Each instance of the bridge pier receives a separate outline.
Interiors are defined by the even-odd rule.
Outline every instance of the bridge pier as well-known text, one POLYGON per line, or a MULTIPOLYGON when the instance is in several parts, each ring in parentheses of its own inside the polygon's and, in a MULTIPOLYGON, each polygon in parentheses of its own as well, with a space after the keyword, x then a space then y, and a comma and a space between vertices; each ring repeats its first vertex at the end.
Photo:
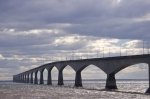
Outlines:
POLYGON ((35 71, 35 75, 34 84, 38 84, 38 80, 37 75, 38 71, 35 71))
POLYGON ((43 75, 43 71, 45 70, 41 70, 40 73, 40 84, 44 84, 43 75))
POLYGON ((20 75, 20 83, 22 83, 22 75, 20 75))
POLYGON ((27 75, 25 73, 25 83, 27 83, 27 75))
POLYGON ((25 76, 25 74, 23 74, 23 82, 26 83, 25 76))
POLYGON ((24 83, 24 76, 22 74, 22 83, 24 83))
POLYGON ((21 83, 23 83, 23 75, 21 75, 21 83))
POLYGON ((20 76, 18 74, 18 84, 20 81, 20 76))
POLYGON ((20 81, 19 75, 18 74, 18 84, 20 81))
POLYGON ((20 83, 22 83, 22 75, 20 75, 20 83))
POLYGON ((27 83, 29 83, 29 74, 27 74, 27 83))
POLYGON ((13 74, 13 82, 15 82, 15 76, 13 74))
POLYGON ((51 70, 53 69, 49 69, 48 72, 47 85, 52 85, 51 74, 51 70))
POLYGON ((148 94, 150 94, 150 63, 148 67, 149 68, 148 73, 149 71, 149 87, 145 93, 148 94))
POLYGON ((30 83, 33 83, 33 73, 32 71, 31 76, 30 83))
POLYGON ((22 75, 20 75, 20 83, 22 83, 22 75))
POLYGON ((63 70, 59 70, 58 81, 58 85, 64 85, 63 80, 63 70))
POLYGON ((81 75, 81 71, 77 71, 76 73, 75 80, 75 85, 73 86, 78 87, 82 87, 82 80, 81 75))
POLYGON ((108 89, 117 89, 116 83, 115 74, 113 72, 112 74, 108 74, 107 77, 106 84, 105 88, 108 89))

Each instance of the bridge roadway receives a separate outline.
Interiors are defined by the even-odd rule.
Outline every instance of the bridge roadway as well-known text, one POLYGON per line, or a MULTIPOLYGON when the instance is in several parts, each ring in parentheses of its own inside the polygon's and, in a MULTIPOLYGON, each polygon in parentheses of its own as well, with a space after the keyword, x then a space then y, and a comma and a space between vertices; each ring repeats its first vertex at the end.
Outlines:
POLYGON ((75 83, 74 86, 77 87, 82 87, 82 80, 81 73, 83 69, 90 65, 94 65, 101 69, 102 70, 107 74, 106 84, 105 88, 109 90, 110 89, 117 89, 116 81, 115 76, 115 74, 129 66, 141 63, 145 63, 148 64, 149 70, 148 69, 149 75, 149 87, 146 92, 150 94, 150 54, 145 54, 143 55, 122 56, 115 57, 97 58, 87 59, 75 60, 61 61, 49 63, 30 70, 24 72, 13 76, 13 80, 14 82, 23 83, 29 83, 38 84, 38 80, 37 76, 38 70, 40 73, 40 84, 44 84, 43 76, 43 72, 46 68, 48 72, 47 84, 50 85, 52 84, 51 75, 51 71, 55 65, 59 72, 58 77, 58 85, 64 85, 63 80, 63 69, 68 65, 73 68, 73 69, 76 73, 75 79, 75 83), (33 77, 33 72, 35 75, 34 79, 33 77))

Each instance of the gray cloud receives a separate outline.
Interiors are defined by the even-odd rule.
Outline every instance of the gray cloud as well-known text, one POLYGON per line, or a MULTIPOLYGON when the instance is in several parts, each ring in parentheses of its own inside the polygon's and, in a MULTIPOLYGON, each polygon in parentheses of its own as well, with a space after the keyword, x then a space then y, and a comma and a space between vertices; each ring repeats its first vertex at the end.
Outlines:
POLYGON ((148 39, 149 37, 148 30, 149 32, 149 21, 139 22, 138 23, 133 21, 133 19, 142 17, 150 13, 149 11, 150 7, 150 2, 147 0, 123 0, 119 3, 117 3, 117 0, 83 0, 79 1, 69 0, 70 1, 62 0, 50 0, 52 1, 46 0, 42 1, 38 0, 23 1, 19 0, 12 0, 14 1, 8 0, 2 0, 1 3, 1 17, 0 19, 1 23, 1 27, 6 27, 10 28, 23 29, 44 28, 51 27, 60 28, 55 26, 56 23, 68 23, 72 25, 73 26, 66 28, 62 28, 66 31, 68 31, 72 33, 77 33, 85 35, 106 36, 110 36, 119 38, 148 39))
MULTIPOLYGON (((9 68, 11 72, 7 74, 1 73, 5 75, 10 78, 10 74, 14 74, 21 71, 35 67, 52 60, 52 57, 56 56, 58 57, 66 55, 67 56, 72 55, 71 51, 81 52, 83 51, 85 53, 75 53, 75 55, 81 56, 79 55, 87 56, 85 52, 96 53, 97 51, 102 52, 101 47, 116 47, 117 52, 120 48, 120 44, 122 44, 123 54, 124 52, 124 47, 141 48, 142 40, 149 41, 150 36, 149 32, 150 30, 149 26, 150 26, 150 0, 121 0, 121 2, 117 2, 117 0, 69 0, 23 0, 1 0, 0 3, 0 47, 0 64, 1 70, 4 69, 9 68), (112 37, 116 39, 107 38, 112 37), (65 53, 69 53, 68 55, 65 53), (138 39, 134 40, 131 39, 138 39)), ((108 54, 108 50, 106 50, 104 54, 108 54)), ((116 53, 111 53, 112 55, 116 55, 116 53)), ((92 57, 97 55, 95 54, 90 56, 92 57)))

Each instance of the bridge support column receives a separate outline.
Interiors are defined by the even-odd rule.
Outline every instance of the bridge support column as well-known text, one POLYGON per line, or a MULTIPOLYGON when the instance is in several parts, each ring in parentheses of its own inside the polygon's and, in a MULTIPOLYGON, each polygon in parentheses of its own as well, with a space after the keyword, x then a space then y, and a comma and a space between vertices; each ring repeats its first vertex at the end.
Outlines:
POLYGON ((29 74, 27 74, 27 83, 29 83, 29 74))
POLYGON ((149 74, 149 87, 145 93, 148 94, 150 94, 150 63, 148 67, 149 67, 149 72, 148 70, 149 74))
POLYGON ((31 73, 31 76, 30 83, 33 83, 33 73, 31 73))
POLYGON ((40 73, 40 84, 44 84, 43 75, 43 71, 45 70, 41 70, 40 73))
POLYGON ((107 77, 106 84, 105 88, 108 89, 117 89, 116 83, 115 74, 108 74, 107 77))
POLYGON ((22 82, 22 78, 20 74, 20 84, 22 82))
POLYGON ((20 75, 18 75, 18 83, 20 83, 20 75))
POLYGON ((22 81, 24 84, 24 75, 22 75, 22 81))
POLYGON ((22 76, 20 74, 20 83, 22 83, 22 76))
POLYGON ((47 85, 52 85, 51 74, 51 69, 49 69, 48 72, 47 85))
POLYGON ((23 83, 23 76, 21 74, 21 83, 23 83))
POLYGON ((59 70, 58 81, 58 85, 64 85, 63 80, 63 71, 61 70, 59 70))
POLYGON ((27 83, 27 75, 25 73, 25 83, 27 83))
POLYGON ((13 74, 13 82, 15 82, 15 76, 13 74))
POLYGON ((17 76, 16 74, 15 80, 17 83, 17 76))
POLYGON ((81 75, 81 71, 77 71, 76 73, 75 80, 75 85, 73 86, 78 87, 82 87, 82 80, 81 75))
POLYGON ((26 83, 25 78, 25 74, 23 74, 23 82, 26 83))
POLYGON ((20 83, 22 83, 22 75, 20 75, 20 83))
POLYGON ((38 84, 38 80, 37 75, 38 71, 36 71, 35 74, 34 84, 38 84))

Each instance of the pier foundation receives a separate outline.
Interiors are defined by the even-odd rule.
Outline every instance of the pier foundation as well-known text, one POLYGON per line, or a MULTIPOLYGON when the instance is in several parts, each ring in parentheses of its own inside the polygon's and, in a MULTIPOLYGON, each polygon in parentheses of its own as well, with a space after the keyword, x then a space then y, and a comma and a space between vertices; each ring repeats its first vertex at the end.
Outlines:
POLYGON ((58 80, 58 85, 64 85, 63 80, 63 74, 62 70, 59 71, 58 80))
POLYGON ((75 80, 75 85, 73 86, 78 87, 82 87, 82 80, 81 75, 81 71, 77 71, 76 73, 75 80))
POLYGON ((51 69, 49 69, 48 72, 47 85, 52 85, 51 74, 51 69))
POLYGON ((105 88, 108 89, 117 89, 116 83, 115 74, 108 74, 107 77, 106 84, 105 88))
POLYGON ((31 76, 30 83, 33 83, 33 73, 31 73, 31 76))
POLYGON ((40 84, 44 84, 43 75, 43 71, 45 70, 41 70, 40 73, 40 84))
POLYGON ((148 94, 150 94, 150 63, 149 62, 149 67, 148 65, 149 71, 148 69, 149 77, 149 87, 145 93, 148 94))
POLYGON ((38 71, 36 71, 35 74, 34 84, 38 84, 38 80, 37 75, 38 71))

